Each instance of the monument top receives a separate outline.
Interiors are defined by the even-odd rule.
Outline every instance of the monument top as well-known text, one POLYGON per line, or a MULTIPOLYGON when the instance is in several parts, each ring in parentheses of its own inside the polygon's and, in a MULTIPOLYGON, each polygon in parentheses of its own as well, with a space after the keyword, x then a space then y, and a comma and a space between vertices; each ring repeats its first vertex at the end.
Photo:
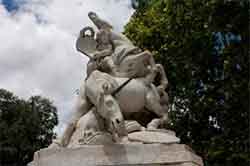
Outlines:
POLYGON ((166 74, 162 65, 155 63, 153 56, 149 51, 144 51, 137 47, 123 34, 114 32, 110 23, 102 19, 95 12, 91 12, 87 15, 98 29, 96 33, 93 28, 88 26, 82 29, 76 43, 77 50, 90 58, 87 67, 87 78, 82 82, 79 93, 75 112, 62 137, 54 141, 49 147, 36 153, 33 164, 37 166, 54 166, 83 165, 159 165, 180 166, 202 166, 202 160, 185 146, 179 144, 180 139, 176 137, 173 131, 166 130, 169 121, 168 114, 168 108, 169 104, 168 95, 165 90, 168 85, 168 81, 166 74), (156 85, 156 76, 158 82, 156 85))

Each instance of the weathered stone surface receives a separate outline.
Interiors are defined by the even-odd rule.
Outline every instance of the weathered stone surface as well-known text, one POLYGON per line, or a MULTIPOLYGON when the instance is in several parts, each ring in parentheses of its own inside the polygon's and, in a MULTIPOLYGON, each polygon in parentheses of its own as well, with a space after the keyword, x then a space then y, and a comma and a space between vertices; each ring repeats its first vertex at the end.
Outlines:
POLYGON ((148 131, 141 131, 137 132, 134 132, 128 135, 129 142, 130 141, 134 142, 134 141, 138 142, 142 142, 147 144, 152 143, 157 143, 168 144, 179 143, 180 141, 180 139, 173 135, 166 132, 148 131))
POLYGON ((126 129, 128 133, 133 133, 131 132, 144 130, 146 129, 137 122, 138 121, 132 120, 126 120, 125 123, 126 129))
POLYGON ((165 129, 146 129, 146 131, 160 132, 166 133, 170 135, 176 136, 176 133, 174 131, 165 129))
POLYGON ((191 149, 185 145, 177 144, 168 145, 164 144, 131 144, 125 145, 116 144, 112 145, 85 145, 80 148, 76 148, 72 149, 68 148, 52 149, 46 149, 39 151, 35 154, 33 166, 95 166, 99 165, 106 166, 134 166, 138 165, 151 166, 158 166, 162 165, 173 166, 203 166, 202 159, 193 153, 191 149))

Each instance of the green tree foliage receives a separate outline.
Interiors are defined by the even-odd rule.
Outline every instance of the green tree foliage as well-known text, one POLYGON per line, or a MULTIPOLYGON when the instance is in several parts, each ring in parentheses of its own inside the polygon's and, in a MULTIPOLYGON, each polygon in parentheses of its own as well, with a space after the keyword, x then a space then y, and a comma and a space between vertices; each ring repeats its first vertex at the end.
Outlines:
POLYGON ((38 150, 47 146, 51 143, 53 138, 56 136, 52 129, 58 124, 57 112, 56 108, 48 99, 38 96, 32 96, 26 101, 15 96, 10 92, 0 88, 0 166, 9 165, 19 165, 17 166, 25 165, 33 159, 33 153, 38 150))
POLYGON ((183 143, 190 145, 198 154, 202 156, 207 165, 214 166, 234 166, 236 165, 247 166, 250 159, 249 153, 249 91, 250 87, 249 80, 249 56, 248 52, 249 42, 248 16, 249 8, 249 1, 245 0, 238 1, 198 0, 151 0, 149 1, 137 0, 143 2, 138 7, 135 13, 125 28, 125 34, 137 45, 142 48, 151 50, 158 62, 164 65, 170 84, 168 89, 171 101, 171 106, 170 113, 172 120, 171 126, 181 138, 183 143), (229 41, 228 38, 229 34, 238 39, 229 41), (223 40, 218 42, 218 33, 223 40))

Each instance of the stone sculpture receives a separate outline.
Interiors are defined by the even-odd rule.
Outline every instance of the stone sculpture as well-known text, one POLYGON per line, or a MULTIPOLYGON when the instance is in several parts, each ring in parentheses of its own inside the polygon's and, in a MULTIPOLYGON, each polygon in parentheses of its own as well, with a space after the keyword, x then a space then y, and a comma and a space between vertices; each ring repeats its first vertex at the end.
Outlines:
POLYGON ((96 33, 92 27, 86 27, 81 31, 76 43, 77 50, 90 58, 87 67, 87 76, 85 81, 80 86, 78 98, 74 115, 67 127, 61 138, 56 139, 48 148, 35 152, 34 161, 30 165, 39 166, 55 166, 82 165, 86 166, 101 165, 143 165, 194 166, 202 166, 203 164, 201 159, 193 153, 191 149, 183 145, 179 144, 180 139, 176 137, 174 132, 169 130, 164 129, 169 122, 168 115, 168 108, 169 106, 168 95, 165 90, 168 85, 168 81, 162 64, 156 64, 152 55, 149 51, 141 49, 133 45, 131 41, 122 34, 114 32, 111 25, 107 21, 103 20, 94 12, 90 12, 88 15, 98 30, 96 33), (158 84, 154 84, 157 76, 157 80, 158 84))
MULTIPOLYGON (((112 30, 112 26, 107 22, 98 17, 96 13, 90 12, 88 16, 98 29, 96 35, 92 27, 86 27, 81 31, 76 44, 77 50, 88 56, 90 60, 87 67, 87 76, 86 81, 82 84, 77 105, 77 110, 73 119, 66 129, 61 139, 56 140, 52 146, 58 145, 64 147, 68 146, 70 139, 74 132, 79 120, 85 116, 89 116, 89 111, 94 112, 96 120, 92 120, 92 127, 81 127, 84 133, 89 133, 90 138, 96 132, 105 131, 113 135, 114 142, 117 142, 114 137, 126 135, 126 129, 125 120, 134 120, 133 124, 139 125, 140 130, 145 128, 149 130, 156 129, 167 124, 168 118, 168 96, 164 89, 167 87, 168 81, 165 72, 161 64, 156 64, 150 51, 143 51, 139 48, 133 45, 131 41, 122 34, 116 33, 112 30), (152 112, 156 115, 146 126, 142 126, 133 118, 133 114, 140 112, 152 112), (157 73, 160 77, 160 85, 156 86, 154 83, 157 73), (94 126, 93 122, 98 122, 94 126), (102 128, 96 126, 102 126, 102 128), (96 130, 98 127, 99 131, 96 130)), ((78 138, 80 141, 84 138, 78 138)))

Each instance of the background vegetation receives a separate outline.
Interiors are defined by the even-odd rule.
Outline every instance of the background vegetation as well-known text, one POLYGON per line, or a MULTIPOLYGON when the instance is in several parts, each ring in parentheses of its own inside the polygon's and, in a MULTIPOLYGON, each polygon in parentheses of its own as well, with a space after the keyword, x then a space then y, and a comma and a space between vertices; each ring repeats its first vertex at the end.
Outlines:
POLYGON ((137 10, 125 29, 125 34, 137 45, 142 48, 152 51, 158 62, 164 65, 170 84, 168 90, 172 105, 170 111, 172 122, 169 126, 174 129, 181 138, 182 142, 191 146, 198 154, 202 156, 207 166, 245 166, 249 165, 250 156, 249 149, 249 91, 250 87, 249 80, 249 0, 232 1, 219 0, 133 0, 133 6, 137 10))
POLYGON ((42 148, 47 147, 52 141, 55 136, 53 129, 58 124, 57 111, 55 106, 47 99, 40 96, 33 96, 26 100, 21 99, 16 96, 10 92, 0 88, 0 166, 20 166, 25 165, 29 162, 33 160, 33 153, 38 150, 42 148))

